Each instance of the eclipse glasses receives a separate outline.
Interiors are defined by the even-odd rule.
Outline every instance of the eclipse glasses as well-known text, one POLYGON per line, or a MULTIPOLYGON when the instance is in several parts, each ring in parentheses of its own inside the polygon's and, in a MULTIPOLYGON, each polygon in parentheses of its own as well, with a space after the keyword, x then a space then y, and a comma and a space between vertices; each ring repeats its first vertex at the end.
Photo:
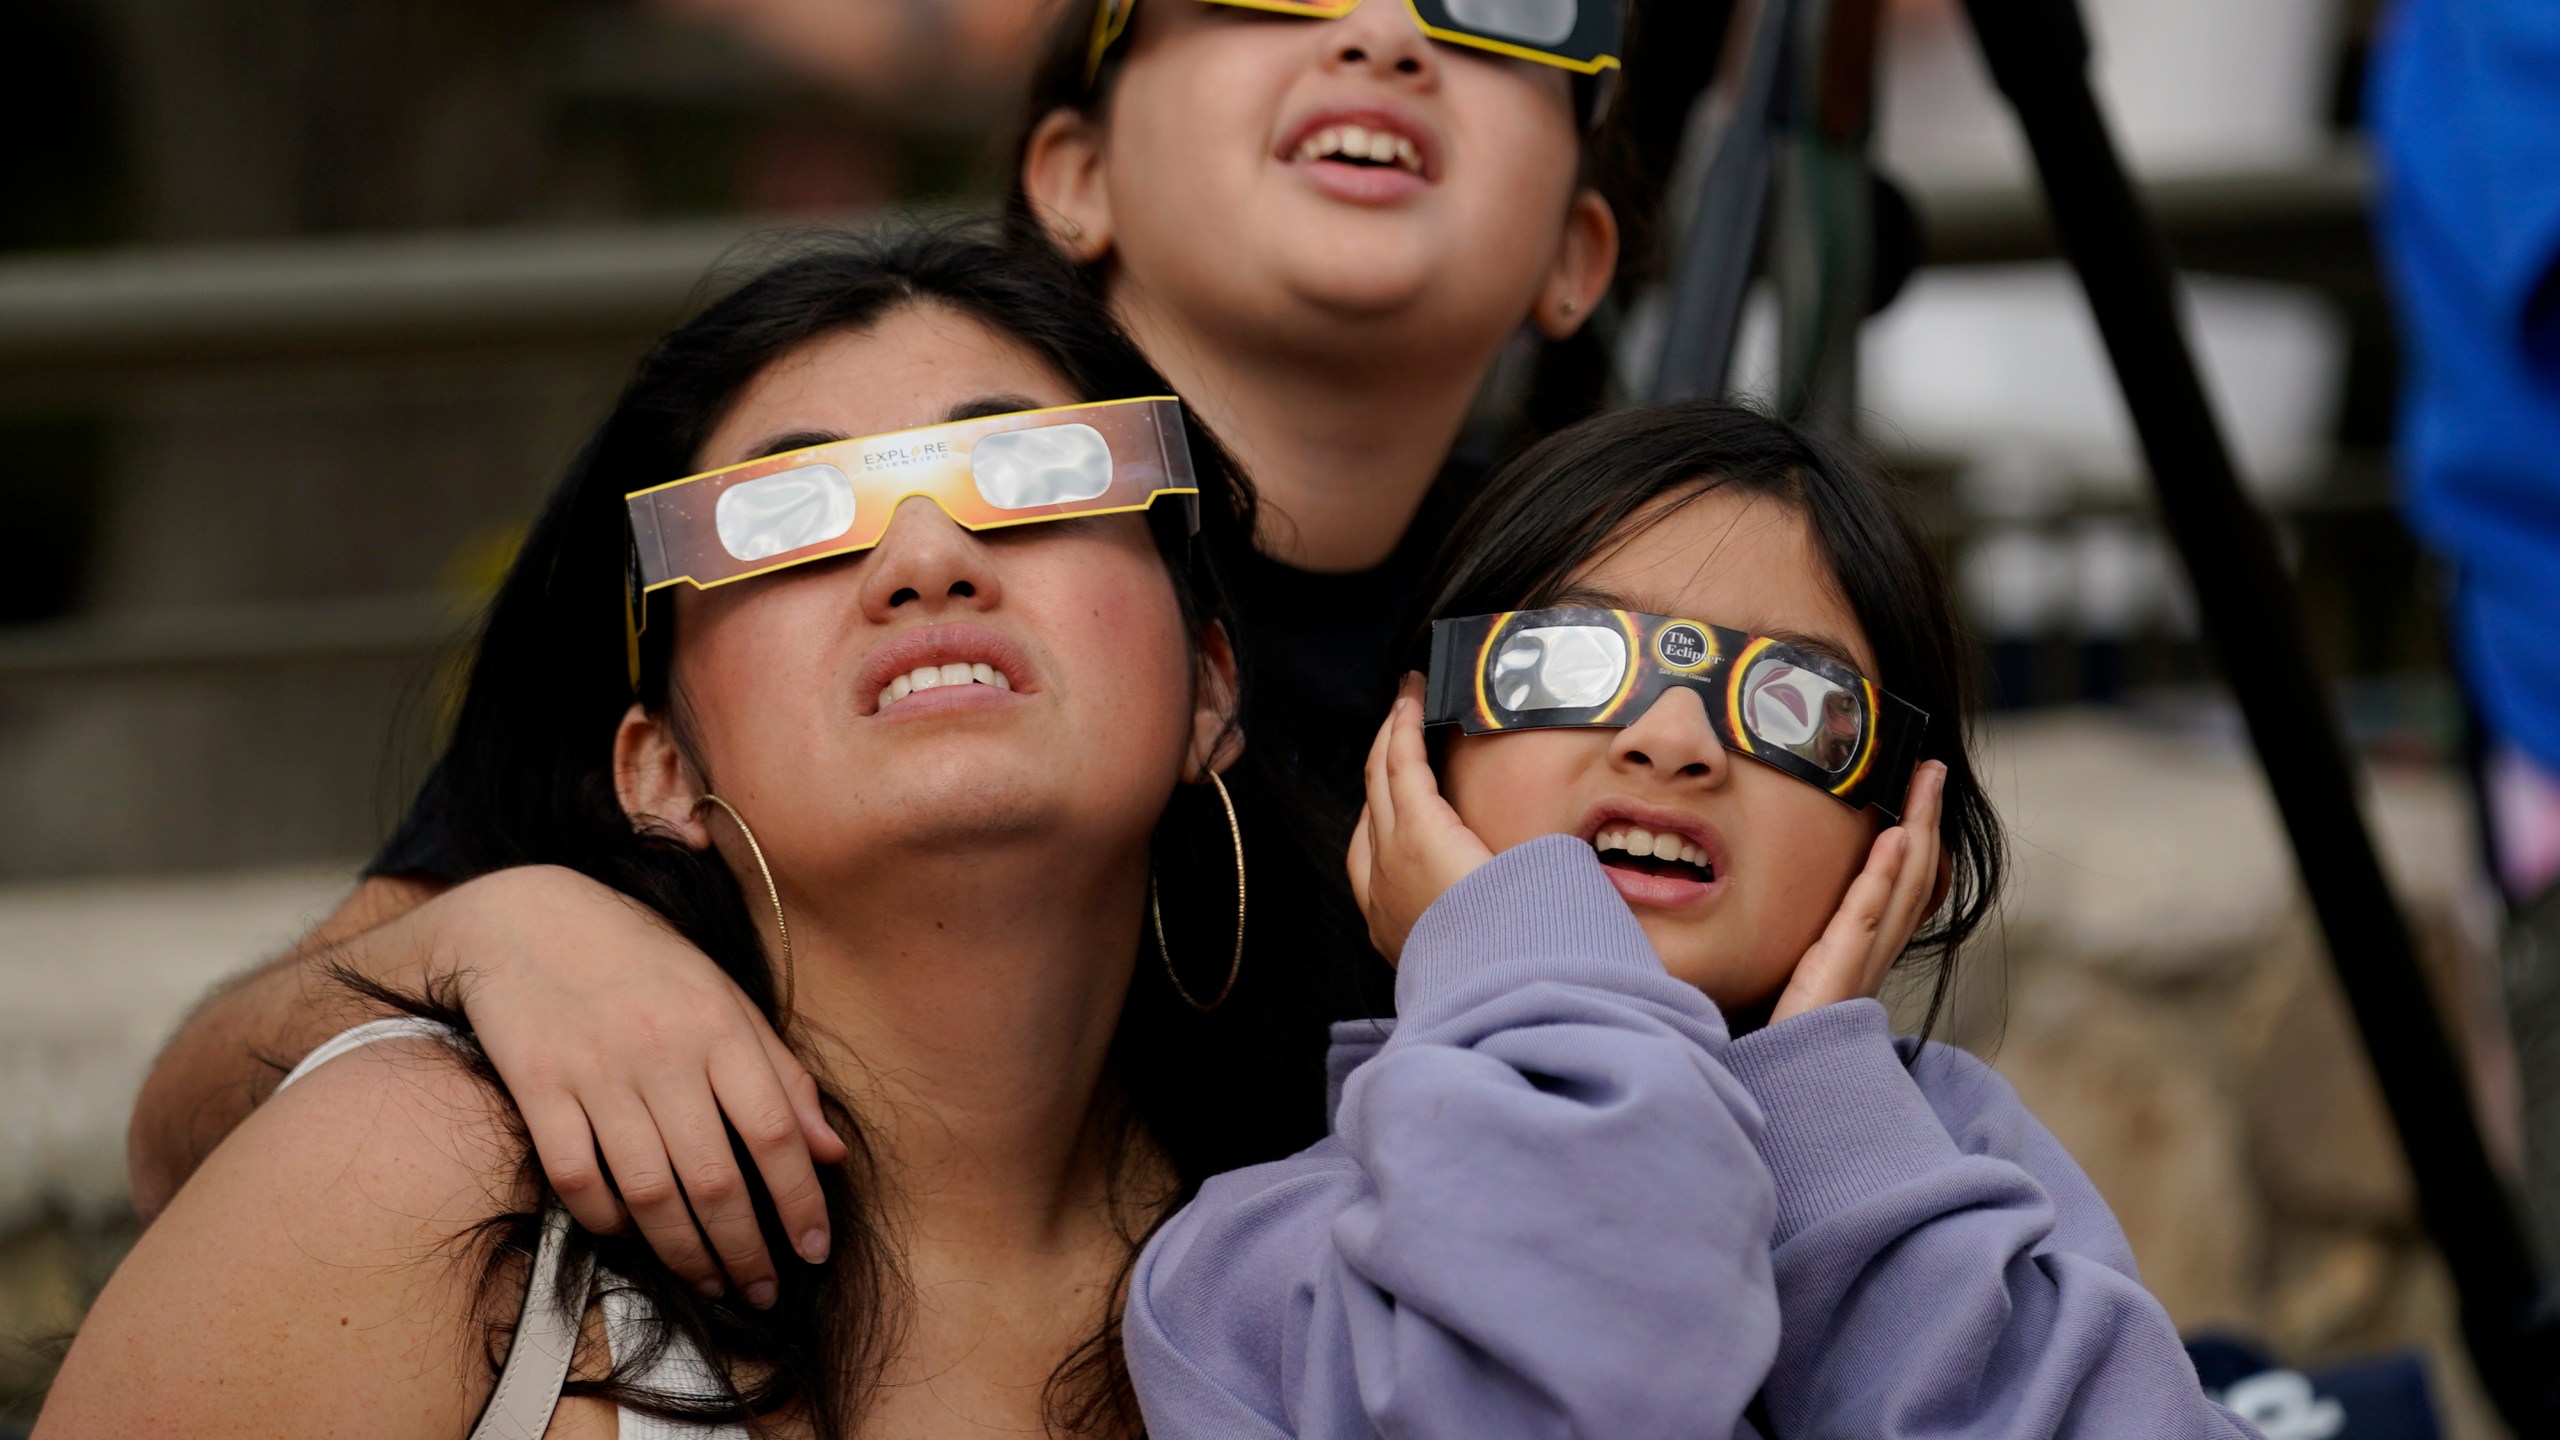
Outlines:
MULTIPOLYGON (((1426 36, 1434 40, 1533 61, 1589 76, 1619 67, 1622 39, 1621 0, 1402 0, 1426 36)), ((1089 80, 1129 24, 1137 0, 1100 0, 1086 71, 1089 80)), ((1274 14, 1316 19, 1336 19, 1356 8, 1362 0, 1200 0, 1274 14)))
POLYGON ((970 531, 1149 509, 1162 496, 1182 497, 1190 530, 1198 530, 1197 487, 1177 399, 1144 397, 1005 414, 804 447, 631 492, 625 497, 630 530, 627 605, 629 656, 635 686, 648 593, 681 583, 704 589, 872 548, 881 541, 903 500, 922 496, 970 531))
POLYGON ((1424 724, 1456 723, 1469 735, 1542 728, 1621 728, 1634 724, 1659 697, 1675 687, 1695 691, 1721 744, 1823 790, 1853 808, 1873 807, 1894 820, 1909 785, 1928 716, 1842 665, 1778 640, 1696 621, 1621 610, 1576 607, 1531 610, 1439 620, 1433 623, 1424 724))

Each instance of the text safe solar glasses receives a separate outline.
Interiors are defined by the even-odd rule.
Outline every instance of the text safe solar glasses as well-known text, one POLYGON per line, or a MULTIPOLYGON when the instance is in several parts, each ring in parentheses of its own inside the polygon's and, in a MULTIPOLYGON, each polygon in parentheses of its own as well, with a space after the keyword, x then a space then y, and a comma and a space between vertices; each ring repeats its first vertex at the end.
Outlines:
POLYGON ((645 626, 647 594, 679 583, 708 588, 877 546, 903 500, 921 495, 971 531, 1147 509, 1163 496, 1182 497, 1188 525, 1197 530, 1197 488, 1177 399, 1145 397, 1005 414, 806 447, 642 489, 626 495, 630 534, 629 605, 632 668, 637 682, 637 636, 645 626))
POLYGON ((1685 619, 1598 608, 1552 608, 1438 620, 1433 625, 1424 723, 1458 723, 1467 735, 1557 727, 1622 728, 1633 724, 1669 689, 1696 691, 1720 743, 1827 792, 1854 808, 1871 806, 1897 819, 1927 723, 1927 715, 1836 662, 1770 638, 1685 619))
MULTIPOLYGON (((1406 5, 1424 33, 1437 41, 1534 61, 1588 76, 1619 67, 1622 35, 1621 0, 1379 0, 1406 5)), ((1362 0, 1197 0, 1276 14, 1317 19, 1337 19, 1357 7, 1362 0)), ((1129 24, 1137 0, 1100 0, 1086 71, 1089 78, 1129 24)))

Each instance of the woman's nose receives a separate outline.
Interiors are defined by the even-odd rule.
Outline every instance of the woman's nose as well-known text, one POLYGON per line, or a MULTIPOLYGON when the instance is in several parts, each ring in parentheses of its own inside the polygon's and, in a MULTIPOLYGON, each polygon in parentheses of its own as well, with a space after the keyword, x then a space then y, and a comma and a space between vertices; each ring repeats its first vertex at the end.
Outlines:
POLYGON ((1346 15, 1327 24, 1327 67, 1338 71, 1373 70, 1380 78, 1399 77, 1426 80, 1436 77, 1436 63, 1431 46, 1410 9, 1402 0, 1365 0, 1346 15))
POLYGON ((1612 765, 1622 769, 1647 772, 1660 780, 1692 780, 1708 785, 1720 784, 1730 768, 1730 755, 1719 739, 1696 692, 1681 686, 1665 692, 1631 725, 1614 733, 1608 754, 1612 765))
POLYGON ((1000 589, 990 549, 929 499, 912 495, 901 502, 880 541, 864 560, 861 603, 869 618, 885 621, 899 612, 913 610, 930 617, 954 610, 984 611, 998 601, 1000 589))

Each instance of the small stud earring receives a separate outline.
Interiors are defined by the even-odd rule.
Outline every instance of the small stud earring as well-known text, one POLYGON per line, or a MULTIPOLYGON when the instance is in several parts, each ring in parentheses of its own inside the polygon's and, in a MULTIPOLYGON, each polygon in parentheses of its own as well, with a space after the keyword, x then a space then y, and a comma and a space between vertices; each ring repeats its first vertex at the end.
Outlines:
POLYGON ((1577 301, 1569 296, 1560 298, 1559 309, 1561 314, 1567 317, 1571 317, 1578 313, 1579 306, 1577 301))
POLYGON ((1065 224, 1064 229, 1065 238, 1070 242, 1080 241, 1084 235, 1084 229, 1081 224, 1069 219, 1065 224))

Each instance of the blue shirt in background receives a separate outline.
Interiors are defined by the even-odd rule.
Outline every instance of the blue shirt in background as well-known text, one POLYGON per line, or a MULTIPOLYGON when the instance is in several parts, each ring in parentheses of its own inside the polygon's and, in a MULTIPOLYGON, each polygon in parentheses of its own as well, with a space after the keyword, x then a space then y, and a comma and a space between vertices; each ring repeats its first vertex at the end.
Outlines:
POLYGON ((2381 240, 2406 332, 2406 376, 2399 448, 2409 522, 2455 565, 2455 636, 2467 684, 2489 730, 2560 773, 2560 0, 2404 0, 2386 24, 2371 73, 2371 122, 2384 165, 2381 240))

